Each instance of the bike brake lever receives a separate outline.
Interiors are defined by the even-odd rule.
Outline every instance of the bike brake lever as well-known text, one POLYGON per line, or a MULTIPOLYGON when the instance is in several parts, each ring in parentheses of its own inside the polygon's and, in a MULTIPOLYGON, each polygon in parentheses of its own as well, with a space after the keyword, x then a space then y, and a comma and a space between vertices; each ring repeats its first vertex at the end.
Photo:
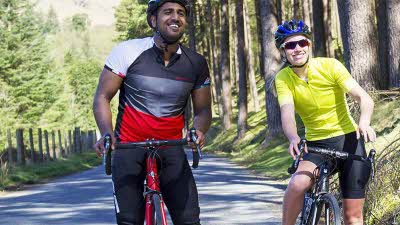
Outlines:
POLYGON ((376 151, 373 149, 371 149, 369 153, 368 159, 369 159, 371 166, 371 177, 374 182, 375 178, 375 159, 376 151))
POLYGON ((288 168, 287 172, 290 174, 294 174, 297 170, 299 163, 304 151, 306 140, 304 139, 302 139, 298 145, 299 151, 300 149, 300 154, 297 156, 295 160, 293 160, 291 167, 288 168))
POLYGON ((103 164, 105 167, 105 171, 107 175, 111 175, 112 171, 111 173, 111 143, 112 141, 111 136, 110 134, 106 134, 104 137, 104 147, 106 150, 106 151, 103 155, 103 164))
POLYGON ((194 144, 196 148, 196 151, 193 151, 192 149, 193 157, 193 161, 192 168, 197 168, 199 163, 199 160, 202 159, 202 156, 200 147, 196 144, 197 138, 196 130, 195 128, 191 128, 189 132, 190 138, 191 140, 194 144))

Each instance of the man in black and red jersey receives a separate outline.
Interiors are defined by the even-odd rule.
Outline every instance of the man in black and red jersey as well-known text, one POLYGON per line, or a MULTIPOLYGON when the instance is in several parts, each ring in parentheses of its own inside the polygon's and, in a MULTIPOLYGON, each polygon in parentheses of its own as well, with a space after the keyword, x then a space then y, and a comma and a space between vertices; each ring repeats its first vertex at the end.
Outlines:
MULTIPOLYGON (((153 37, 129 40, 121 43, 114 48, 108 57, 100 77, 94 100, 93 109, 97 124, 102 135, 113 133, 113 142, 135 142, 150 139, 166 140, 182 138, 182 130, 184 126, 184 111, 188 98, 191 94, 194 111, 194 124, 198 137, 198 143, 202 147, 205 141, 205 134, 211 123, 211 109, 210 82, 208 66, 203 56, 179 44, 186 25, 189 8, 186 0, 149 0, 147 14, 147 21, 154 30, 153 37), (119 90, 119 101, 118 114, 114 131, 112 127, 110 102, 119 90)), ((200 211, 197 190, 193 175, 182 147, 172 147, 159 151, 163 167, 160 182, 164 200, 169 210, 174 225, 189 224, 200 224, 199 215, 200 211)), ((143 184, 145 177, 145 149, 115 149, 112 161, 112 177, 114 188, 114 198, 116 215, 118 224, 143 224, 144 218, 144 211, 143 184)), ((97 155, 101 155, 104 149, 103 144, 103 137, 95 144, 97 155)))

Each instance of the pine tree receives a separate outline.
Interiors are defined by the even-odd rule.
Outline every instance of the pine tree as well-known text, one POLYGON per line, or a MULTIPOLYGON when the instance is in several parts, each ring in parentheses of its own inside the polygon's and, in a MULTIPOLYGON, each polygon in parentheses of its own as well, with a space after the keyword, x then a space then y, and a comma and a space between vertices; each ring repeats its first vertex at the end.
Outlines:
POLYGON ((44 28, 44 23, 39 15, 34 10, 33 5, 26 1, 20 0, 4 0, 0 6, 0 82, 6 91, 7 100, 0 105, 0 113, 7 116, 5 126, 22 127, 37 124, 43 112, 55 101, 55 97, 52 93, 52 83, 53 77, 51 71, 51 61, 47 56, 46 39, 43 38, 44 28))

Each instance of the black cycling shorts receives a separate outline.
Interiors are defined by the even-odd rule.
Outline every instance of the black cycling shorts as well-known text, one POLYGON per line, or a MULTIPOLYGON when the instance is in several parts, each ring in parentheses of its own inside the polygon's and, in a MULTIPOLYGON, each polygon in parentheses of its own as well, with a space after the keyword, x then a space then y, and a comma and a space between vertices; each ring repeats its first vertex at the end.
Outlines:
MULTIPOLYGON (((341 160, 339 159, 335 161, 336 165, 336 169, 339 173, 339 179, 342 196, 345 199, 361 199, 365 197, 365 190, 370 174, 371 168, 369 163, 350 159, 346 160, 341 160)), ((366 157, 366 152, 363 138, 357 140, 356 135, 356 131, 348 134, 342 135, 336 137, 315 141, 307 141, 308 146, 334 149, 338 151, 342 151, 366 157)), ((325 156, 309 153, 304 155, 303 160, 310 161, 317 165, 317 166, 326 160, 325 156)))
MULTIPOLYGON (((174 225, 199 225, 200 221, 199 216, 200 212, 197 189, 192 172, 187 160, 186 155, 182 147, 171 147, 158 150, 159 159, 158 166, 160 167, 159 178, 162 195, 174 225)), ((114 189, 114 200, 116 213, 117 223, 122 224, 143 225, 145 212, 145 202, 143 194, 146 171, 146 157, 149 151, 140 147, 136 149, 118 149, 113 151, 112 166, 112 177, 114 189)))

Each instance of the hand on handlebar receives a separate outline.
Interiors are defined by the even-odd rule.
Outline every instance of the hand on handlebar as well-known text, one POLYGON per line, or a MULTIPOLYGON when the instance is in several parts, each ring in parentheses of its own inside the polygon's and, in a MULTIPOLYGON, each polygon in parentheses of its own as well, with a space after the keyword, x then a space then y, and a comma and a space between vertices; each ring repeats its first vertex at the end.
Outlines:
MULTIPOLYGON (((201 150, 204 146, 205 142, 205 137, 204 133, 199 130, 195 129, 197 137, 196 143, 200 148, 201 150)), ((195 145, 192 141, 190 137, 190 132, 188 132, 187 139, 188 142, 190 147, 194 150, 196 150, 196 146, 195 145)))
MULTIPOLYGON (((106 155, 106 150, 104 146, 104 139, 105 135, 102 137, 95 143, 94 148, 98 157, 102 157, 105 153, 106 155)), ((111 141, 112 139, 111 144, 112 142, 111 147, 111 149, 114 150, 114 143, 116 143, 116 140, 114 136, 112 134, 111 137, 111 141)))
MULTIPOLYGON (((289 140, 289 146, 288 151, 291 156, 292 156, 293 160, 297 159, 296 158, 296 156, 300 155, 300 152, 299 145, 301 141, 300 137, 298 136, 297 136, 292 139, 289 140)), ((307 152, 307 148, 305 145, 304 151, 307 152)))

